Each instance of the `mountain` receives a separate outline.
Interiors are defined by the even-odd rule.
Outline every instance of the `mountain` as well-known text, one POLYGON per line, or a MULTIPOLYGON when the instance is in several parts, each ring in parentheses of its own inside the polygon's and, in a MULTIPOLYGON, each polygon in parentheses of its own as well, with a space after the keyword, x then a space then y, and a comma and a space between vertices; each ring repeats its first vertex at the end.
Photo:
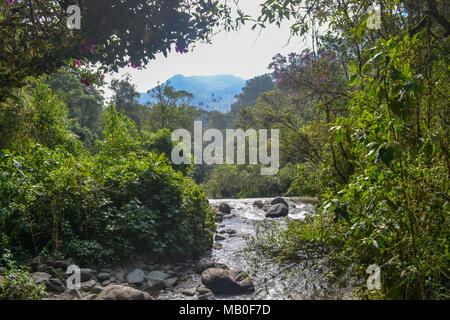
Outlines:
MULTIPOLYGON (((169 79, 166 83, 170 83, 176 90, 184 90, 193 94, 194 98, 192 104, 198 107, 207 110, 215 110, 223 112, 226 112, 230 110, 232 104, 236 101, 235 96, 241 93, 243 87, 245 86, 246 80, 242 78, 231 75, 196 76, 184 76, 179 74, 169 79)), ((140 103, 144 104, 149 101, 154 102, 156 101, 146 93, 141 93, 140 103)))

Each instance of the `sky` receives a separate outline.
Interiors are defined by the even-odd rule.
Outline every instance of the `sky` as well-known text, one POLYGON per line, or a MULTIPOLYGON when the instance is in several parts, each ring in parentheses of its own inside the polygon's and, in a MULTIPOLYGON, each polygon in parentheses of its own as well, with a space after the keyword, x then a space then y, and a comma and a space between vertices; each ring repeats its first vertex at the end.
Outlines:
MULTIPOLYGON (((289 22, 279 28, 274 25, 269 26, 261 31, 251 29, 251 24, 235 32, 222 32, 212 37, 212 44, 197 43, 189 52, 184 54, 176 53, 174 49, 166 58, 161 53, 142 70, 133 69, 129 67, 121 69, 119 73, 106 79, 114 78, 119 79, 126 74, 131 75, 131 82, 136 85, 138 92, 144 92, 156 86, 158 82, 163 83, 176 74, 181 74, 186 76, 199 75, 207 75, 230 74, 241 77, 247 80, 259 75, 269 72, 268 65, 272 62, 272 57, 278 53, 287 54, 293 51, 297 52, 305 49, 305 43, 298 38, 290 39, 289 22)), ((258 7, 262 0, 246 0, 240 2, 239 7, 255 17, 259 11, 258 7)))

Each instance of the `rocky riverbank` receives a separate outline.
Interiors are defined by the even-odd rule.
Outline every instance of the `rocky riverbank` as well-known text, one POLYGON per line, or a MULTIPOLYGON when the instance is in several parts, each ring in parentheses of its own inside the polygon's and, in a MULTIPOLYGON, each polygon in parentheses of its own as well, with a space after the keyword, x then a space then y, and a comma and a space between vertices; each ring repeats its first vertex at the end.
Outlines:
POLYGON ((211 200, 210 204, 216 213, 217 230, 214 236, 214 244, 210 253, 201 259, 172 264, 166 263, 156 263, 149 258, 143 256, 126 266, 107 266, 96 269, 80 267, 81 285, 79 289, 67 289, 67 280, 70 275, 66 272, 68 267, 73 264, 70 260, 60 260, 36 258, 29 265, 34 277, 37 282, 45 284, 47 291, 44 299, 55 300, 109 300, 113 299, 134 300, 149 300, 192 299, 201 300, 224 299, 291 299, 350 298, 348 287, 332 296, 328 296, 327 283, 324 277, 325 269, 319 265, 300 266, 287 272, 274 263, 268 263, 252 266, 242 251, 247 246, 246 239, 249 235, 255 235, 256 226, 266 220, 282 223, 284 218, 295 219, 302 219, 313 212, 313 204, 296 199, 274 199, 245 199, 211 200))

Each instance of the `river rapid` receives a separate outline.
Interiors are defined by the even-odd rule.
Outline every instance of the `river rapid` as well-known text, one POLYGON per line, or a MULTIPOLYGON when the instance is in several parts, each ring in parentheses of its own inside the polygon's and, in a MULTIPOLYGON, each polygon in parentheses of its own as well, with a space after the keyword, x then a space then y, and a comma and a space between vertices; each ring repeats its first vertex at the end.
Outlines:
MULTIPOLYGON (((280 266, 272 261, 265 261, 260 257, 256 257, 250 250, 245 250, 248 246, 248 237, 257 235, 257 226, 263 223, 267 218, 263 209, 253 205, 256 200, 267 204, 274 199, 263 198, 253 199, 209 199, 211 207, 216 208, 222 203, 227 203, 231 208, 231 215, 225 216, 222 222, 217 222, 216 234, 220 237, 215 239, 214 247, 207 258, 219 263, 223 263, 231 269, 241 270, 251 275, 255 288, 255 292, 250 294, 227 296, 216 295, 216 299, 229 299, 250 300, 254 299, 269 300, 273 299, 282 300, 341 299, 352 299, 351 293, 356 283, 337 288, 335 286, 331 287, 325 276, 326 269, 325 264, 309 263, 303 263, 293 266, 280 266)), ((289 203, 289 212, 288 219, 304 219, 306 215, 311 215, 314 211, 314 206, 294 198, 283 198, 289 203)), ((161 293, 160 299, 187 299, 174 290, 161 293)), ((185 280, 184 287, 200 282, 199 275, 192 275, 185 280)), ((282 226, 285 218, 269 218, 282 226)))

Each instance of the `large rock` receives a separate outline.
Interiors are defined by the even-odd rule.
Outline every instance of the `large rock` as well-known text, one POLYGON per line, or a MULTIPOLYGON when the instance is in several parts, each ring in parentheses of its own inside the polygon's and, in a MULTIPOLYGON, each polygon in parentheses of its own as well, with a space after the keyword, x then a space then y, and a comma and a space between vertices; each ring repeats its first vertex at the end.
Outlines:
POLYGON ((53 292, 61 293, 65 291, 65 287, 63 283, 58 279, 54 278, 49 274, 42 272, 36 272, 32 274, 32 278, 34 279, 36 283, 45 285, 48 291, 53 292))
POLYGON ((288 206, 285 205, 281 203, 280 203, 273 205, 267 210, 266 215, 267 218, 273 218, 284 217, 288 215, 289 211, 288 206))
POLYGON ((95 279, 95 277, 94 270, 87 268, 81 268, 80 271, 80 277, 82 282, 88 281, 94 279, 95 279))
POLYGON ((128 274, 127 276, 127 280, 129 284, 136 284, 141 283, 145 281, 145 274, 143 270, 139 269, 135 269, 135 270, 128 274))
POLYGON ((171 276, 170 275, 164 272, 160 271, 151 271, 146 277, 145 275, 145 279, 154 282, 159 282, 167 279, 171 276))
POLYGON ((219 205, 219 211, 225 214, 230 214, 231 212, 231 208, 229 204, 224 202, 219 205))
POLYGON ((289 206, 287 202, 287 201, 280 197, 279 197, 275 198, 275 199, 271 201, 271 205, 282 204, 286 206, 286 207, 290 207, 289 206))
POLYGON ((253 285, 249 278, 244 276, 241 271, 235 270, 231 270, 216 268, 211 268, 204 271, 201 276, 202 283, 215 294, 223 294, 228 295, 249 293, 255 290, 253 285))
POLYGON ((128 286, 110 284, 102 290, 102 292, 97 296, 96 300, 148 300, 149 296, 145 294, 145 292, 138 290, 128 286))

